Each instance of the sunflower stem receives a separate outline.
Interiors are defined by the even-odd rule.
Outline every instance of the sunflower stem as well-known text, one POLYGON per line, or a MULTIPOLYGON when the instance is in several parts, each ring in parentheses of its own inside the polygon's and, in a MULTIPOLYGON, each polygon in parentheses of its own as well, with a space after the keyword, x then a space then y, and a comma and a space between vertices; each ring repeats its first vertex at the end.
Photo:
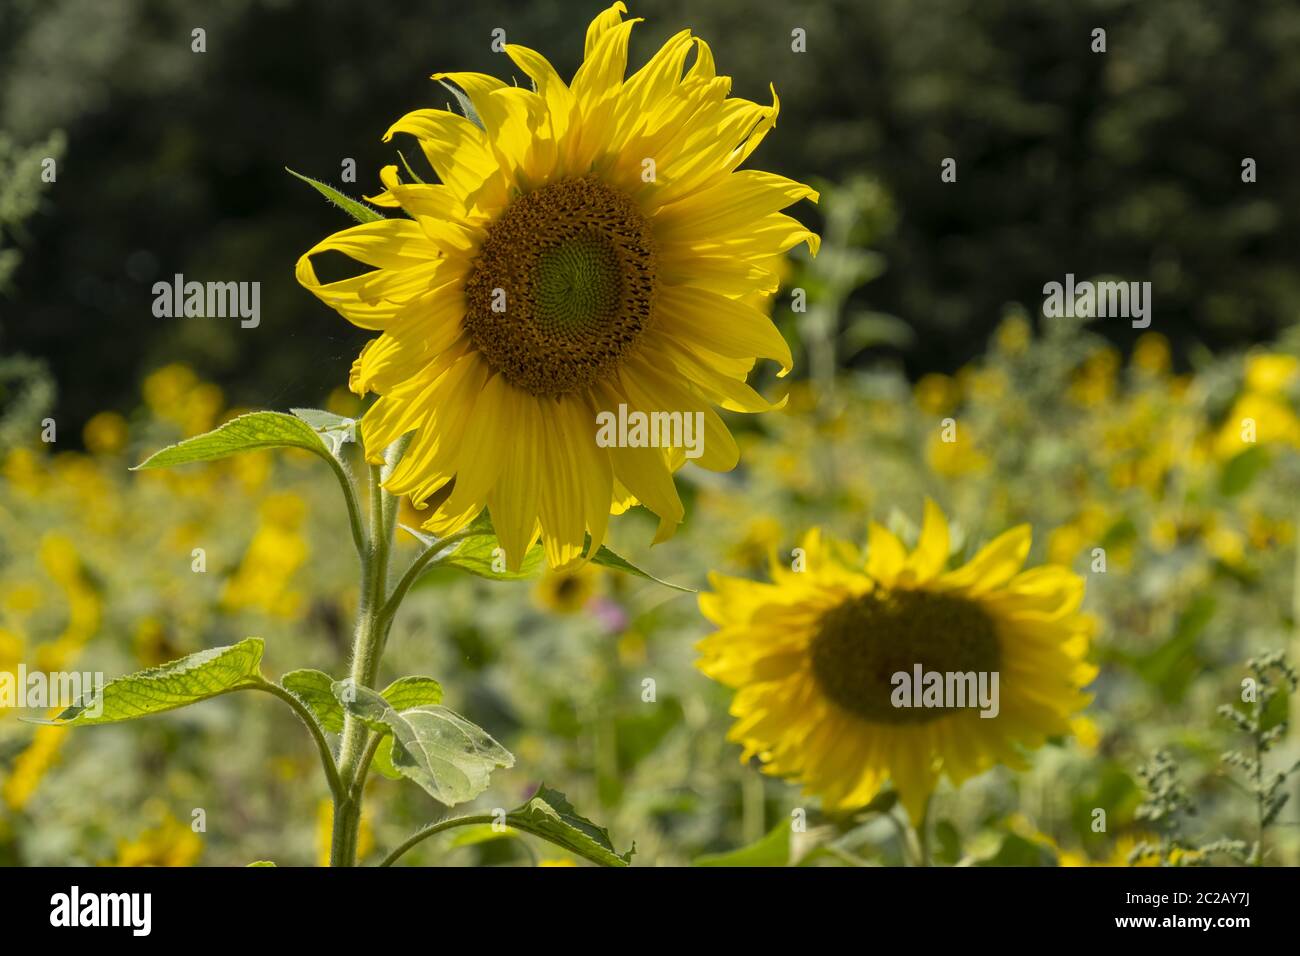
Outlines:
MULTIPOLYGON (((368 688, 374 685, 389 620, 383 613, 387 597, 389 560, 396 521, 397 499, 383 490, 383 483, 393 471, 406 446, 405 440, 399 440, 386 450, 383 465, 370 465, 368 470, 370 507, 367 546, 362 564, 361 583, 350 675, 353 685, 368 688)), ((373 750, 368 728, 350 713, 345 713, 338 768, 341 787, 335 795, 331 847, 331 866, 355 866, 364 784, 373 750)))

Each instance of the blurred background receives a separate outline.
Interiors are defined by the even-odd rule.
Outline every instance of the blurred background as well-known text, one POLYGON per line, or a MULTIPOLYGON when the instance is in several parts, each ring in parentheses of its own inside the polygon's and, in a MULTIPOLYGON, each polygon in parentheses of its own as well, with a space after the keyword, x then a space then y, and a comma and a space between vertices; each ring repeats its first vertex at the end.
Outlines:
MULTIPOLYGON (((663 577, 700 587, 709 568, 752 575, 814 523, 859 541, 872 515, 910 534, 926 493, 944 505, 969 544, 1023 520, 1035 525, 1035 557, 1089 569, 1093 547, 1107 548, 1109 571, 1089 577, 1089 607, 1104 618, 1097 703, 1076 740, 1046 748, 1029 774, 992 773, 947 796, 940 813, 948 862, 1115 862, 1151 829, 1140 769, 1169 747, 1202 814, 1188 840, 1251 839, 1255 809, 1218 756, 1240 742, 1214 709, 1232 699, 1248 657, 1289 645, 1296 627, 1295 565, 1300 209, 1300 6, 1286 1, 822 0, 792 4, 635 2, 632 65, 684 26, 708 40, 736 95, 765 102, 772 82, 782 101, 779 123, 749 164, 819 184, 824 200, 792 211, 826 239, 818 260, 794 257, 773 314, 796 350, 796 373, 760 389, 792 399, 783 414, 730 422, 743 443, 742 467, 729 476, 683 471, 689 518, 675 540, 649 552, 652 523, 635 514, 614 527, 619 550, 663 577), (1153 325, 1043 319, 1042 286, 1066 275, 1152 282, 1153 325), (1088 826, 1093 807, 1109 808, 1116 827, 1099 838, 1088 826), (963 424, 959 443, 940 443, 937 424, 951 414, 963 424), (808 290, 808 311, 790 310, 791 287, 808 290), (946 157, 957 159, 957 183, 939 181, 946 157), (791 52, 793 29, 806 30, 807 52, 791 52), (1255 160, 1258 182, 1242 182, 1242 159, 1255 160), (1093 53, 1093 29, 1106 29, 1106 53, 1093 53)), ((348 221, 284 167, 366 195, 403 145, 379 140, 397 116, 449 99, 427 76, 438 69, 515 73, 490 47, 492 30, 545 53, 567 77, 578 64, 593 4, 396 1, 357 5, 265 0, 5 0, 0 6, 0 661, 122 672, 255 633, 268 639, 268 673, 309 665, 339 672, 356 597, 336 492, 312 461, 265 455, 158 476, 126 471, 150 451, 244 409, 319 406, 354 415, 360 408, 339 386, 365 338, 293 281, 296 257, 348 221), (152 284, 178 273, 189 279, 261 282, 261 323, 154 317, 152 284), (191 575, 189 553, 203 545, 210 572, 191 575), (57 443, 38 440, 45 417, 57 422, 57 443), (191 52, 194 28, 206 30, 206 53, 191 52), (346 159, 356 160, 356 183, 340 181, 346 159)), ((433 578, 399 623, 388 668, 441 678, 451 703, 500 738, 519 758, 484 804, 514 806, 543 778, 653 863, 684 863, 754 843, 764 861, 897 862, 903 850, 881 817, 816 821, 816 852, 759 840, 800 801, 795 790, 740 765, 725 738, 727 695, 693 671, 691 644, 706 631, 690 598, 595 572, 521 585, 433 578), (639 702, 644 677, 657 678, 659 706, 639 702)), ((68 737, 0 717, 0 862, 314 863, 323 793, 308 743, 272 701, 219 701, 159 720, 68 737), (191 808, 209 808, 209 833, 191 832, 191 808)), ((437 810, 419 791, 378 780, 370 834, 386 847, 437 810)), ((523 851, 493 842, 413 853, 420 862, 519 862, 523 851)), ((1296 862, 1293 823, 1269 862, 1296 862)))
MULTIPOLYGON (((1112 0, 1064 5, 1052 0, 824 0, 776 10, 742 0, 691 3, 650 0, 631 11, 647 21, 633 33, 632 62, 639 62, 685 24, 709 40, 737 95, 765 100, 771 82, 784 102, 778 128, 755 161, 799 180, 868 177, 881 191, 869 221, 875 282, 853 293, 849 305, 903 320, 904 328, 850 357, 856 365, 888 357, 917 373, 953 370, 981 350, 1005 302, 1038 303, 1046 280, 1104 274, 1153 282, 1158 327, 1170 337, 1179 361, 1195 346, 1221 347, 1270 337, 1300 314, 1300 280, 1292 267, 1300 239, 1300 182, 1288 174, 1300 152, 1300 9, 1285 0, 1228 5, 1214 0, 1112 0), (1247 155, 1257 161, 1259 183, 1243 185, 1239 164, 1247 155), (939 183, 940 162, 958 159, 958 184, 939 183), (1091 30, 1107 29, 1107 53, 1091 53, 1091 30), (807 53, 791 53, 793 28, 807 30, 807 53)), ((428 75, 441 69, 504 71, 509 62, 489 49, 492 29, 545 52, 567 76, 579 62, 588 8, 560 2, 441 4, 428 0, 388 0, 376 6, 265 0, 112 0, 8 0, 0 9, 0 155, 11 191, 24 158, 61 154, 58 179, 23 225, 6 221, 2 248, 24 256, 0 297, 0 349, 42 357, 59 382, 59 415, 74 431, 98 410, 129 406, 140 376, 168 361, 185 360, 240 402, 272 406, 317 402, 362 340, 292 281, 293 261, 339 222, 332 209, 283 172, 286 166, 339 186, 342 160, 356 159, 354 194, 376 190, 378 169, 395 158, 379 138, 397 116, 448 99, 428 75), (264 322, 258 330, 153 318, 151 285, 178 272, 197 279, 261 281, 264 322), (190 31, 206 29, 207 53, 190 52, 190 31)), ((1112 322, 1102 332, 1130 344, 1132 332, 1112 322)))

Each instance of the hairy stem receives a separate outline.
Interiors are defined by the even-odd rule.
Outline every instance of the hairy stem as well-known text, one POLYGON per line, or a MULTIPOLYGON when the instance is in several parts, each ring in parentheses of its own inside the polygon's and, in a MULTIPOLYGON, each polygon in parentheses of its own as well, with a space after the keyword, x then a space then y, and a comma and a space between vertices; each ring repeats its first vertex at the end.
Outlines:
POLYGON ((328 461, 338 480, 344 496, 349 518, 349 523, 354 545, 360 559, 364 562, 367 550, 366 535, 355 491, 355 486, 349 469, 343 458, 330 454, 328 461))
MULTIPOLYGON (((382 613, 387 596, 388 568, 396 516, 396 500, 382 489, 382 485, 400 458, 406 444, 400 440, 388 449, 383 465, 369 465, 370 526, 362 567, 360 592, 350 674, 354 686, 370 688, 374 685, 386 629, 382 613)), ((357 837, 360 829, 363 786, 373 748, 369 742, 370 730, 348 712, 345 716, 339 760, 340 789, 335 796, 330 866, 353 866, 356 862, 357 837)))

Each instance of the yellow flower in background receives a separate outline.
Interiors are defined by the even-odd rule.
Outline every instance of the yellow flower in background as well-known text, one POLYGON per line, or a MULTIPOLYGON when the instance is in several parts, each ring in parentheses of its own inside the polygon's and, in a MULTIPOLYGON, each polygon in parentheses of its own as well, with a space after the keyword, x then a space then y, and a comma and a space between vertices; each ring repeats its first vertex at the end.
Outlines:
POLYGON ((1110 401, 1117 390, 1117 376, 1121 363, 1120 355, 1112 346, 1103 346, 1093 351, 1083 362, 1075 374, 1068 390, 1069 397, 1077 404, 1084 407, 1098 407, 1110 401))
POLYGON ((1002 320, 995 333, 995 343, 998 350, 1006 355, 1019 355, 1025 353, 1033 339, 1033 329, 1027 318, 1022 314, 1011 314, 1002 320))
POLYGON ((41 724, 36 729, 31 742, 15 759, 10 772, 0 787, 0 795, 11 810, 22 811, 31 799, 40 783, 52 767, 57 763, 59 752, 68 732, 67 728, 41 724))
POLYGON ((0 626, 0 673, 16 673, 17 666, 22 660, 25 642, 22 636, 0 626))
POLYGON ((544 574, 533 589, 534 598, 542 608, 557 614, 571 614, 582 610, 594 595, 600 575, 595 568, 587 565, 571 571, 554 571, 544 574))
POLYGON ((269 496, 261 507, 259 526, 238 568, 226 583, 222 598, 222 605, 229 609, 255 607, 275 616, 291 618, 301 612, 303 596, 291 587, 293 577, 306 561, 309 553, 308 545, 301 531, 306 516, 306 503, 294 493, 280 493, 269 496))
POLYGON ((1082 550, 1099 546, 1103 537, 1114 520, 1110 513, 1100 505, 1091 502, 1084 505, 1070 521, 1052 530, 1047 537, 1047 557, 1051 564, 1071 565, 1082 550))
POLYGON ((1244 373, 1245 386, 1248 391, 1270 394, 1280 394, 1286 392, 1300 373, 1300 359, 1292 355, 1281 353, 1254 353, 1246 357, 1244 373))
POLYGON ((983 368, 973 364, 959 369, 955 377, 960 394, 969 398, 991 404, 995 403, 1004 397, 1009 387, 1007 376, 998 368, 983 368))
POLYGON ((64 628, 54 640, 41 643, 34 648, 35 665, 41 670, 56 671, 69 667, 86 643, 97 633, 102 615, 102 604, 98 591, 88 579, 72 539, 63 533, 48 532, 42 535, 38 551, 39 560, 46 573, 62 590, 67 609, 64 628))
POLYGON ((1071 731, 1079 746, 1087 753, 1095 753, 1102 740, 1103 735, 1100 727, 1089 717, 1081 714, 1071 719, 1071 731))
POLYGON ((746 567, 762 567, 780 544, 785 533, 779 520, 772 515, 761 515, 751 519, 744 524, 739 538, 729 544, 726 554, 729 560, 746 567))
POLYGON ((1244 387, 1214 437, 1212 450, 1221 459, 1228 459, 1256 445, 1280 444, 1300 448, 1300 420, 1287 397, 1287 392, 1300 374, 1300 360, 1291 355, 1280 353, 1254 352, 1246 357, 1244 368, 1244 387))
POLYGON ((158 826, 147 829, 134 839, 122 839, 118 841, 116 857, 109 865, 123 867, 192 867, 201 856, 204 844, 200 835, 188 824, 166 812, 158 826))
POLYGON ((19 582, 6 582, 3 594, 3 607, 5 611, 23 614, 29 613, 42 605, 43 599, 40 588, 34 581, 21 581, 19 582))
POLYGON ((917 546, 910 554, 896 535, 873 521, 865 560, 850 564, 835 557, 844 546, 810 531, 803 543, 807 566, 801 573, 773 564, 771 584, 711 574, 712 592, 700 595, 701 611, 720 629, 699 643, 699 669, 736 692, 730 712, 736 719, 728 738, 743 745, 742 761, 758 756, 765 772, 789 778, 820 797, 829 811, 864 806, 891 780, 913 820, 919 819, 941 774, 957 784, 999 763, 1024 768, 1022 749, 1039 746, 1050 736, 1071 734, 1073 718, 1090 700, 1082 690, 1097 672, 1086 661, 1094 620, 1080 612, 1085 581, 1066 568, 1050 565, 1022 571, 1031 541, 1027 524, 1005 532, 958 569, 948 571, 949 527, 940 509, 928 500, 917 546), (980 707, 900 707, 895 674, 913 675, 920 672, 999 674, 997 716, 980 717, 980 707))
MULTIPOLYGON (((1006 822, 1009 829, 1022 838, 1052 851, 1057 856, 1057 865, 1061 867, 1155 867, 1160 865, 1159 854, 1145 850, 1130 862, 1130 858, 1141 844, 1152 845, 1155 838, 1145 835, 1123 835, 1118 838, 1106 856, 1099 860, 1094 860, 1084 852, 1064 849, 1050 836, 1042 832, 1022 813, 1016 812, 1006 822)), ((1176 861, 1181 854, 1177 849, 1170 854, 1170 861, 1176 861)))
POLYGON ((6 484, 11 488, 33 498, 39 497, 47 488, 45 478, 44 460, 39 457, 30 449, 20 447, 12 450, 5 456, 3 468, 0 472, 6 484))
POLYGON ((1133 366, 1153 376, 1163 376, 1170 371, 1172 362, 1170 345, 1166 337, 1158 333, 1148 332, 1139 337, 1134 347, 1131 360, 1133 366))
POLYGON ((926 449, 926 459, 929 466, 935 473, 948 477, 958 477, 980 473, 987 470, 990 463, 988 457, 975 448, 968 435, 968 428, 958 422, 953 441, 945 441, 942 430, 934 432, 929 439, 926 449))
POLYGON ((1300 447, 1300 419, 1284 399, 1269 393, 1248 391, 1238 397, 1215 437, 1215 451, 1220 458, 1230 458, 1251 447, 1276 444, 1300 447))
POLYGON ((125 446, 128 436, 127 422, 119 413, 109 411, 96 414, 86 424, 83 429, 83 440, 86 448, 93 454, 111 455, 120 452, 125 446))
POLYGON ((816 251, 819 238, 780 210, 817 192, 782 176, 739 168, 775 124, 779 108, 728 97, 731 79, 717 75, 709 46, 685 30, 675 34, 643 68, 624 80, 631 21, 620 1, 597 16, 587 30, 584 62, 568 85, 541 54, 513 44, 504 51, 532 83, 520 86, 478 73, 434 74, 465 93, 471 117, 432 108, 409 113, 388 131, 414 135, 442 184, 403 183, 395 165, 381 171, 384 191, 370 201, 411 216, 357 225, 318 243, 297 262, 298 281, 355 325, 383 334, 367 343, 349 376, 353 392, 380 395, 361 422, 368 456, 378 462, 385 446, 408 432, 415 436, 387 489, 437 506, 423 527, 438 534, 453 533, 488 507, 511 569, 540 535, 551 567, 569 567, 602 544, 609 516, 638 501, 660 517, 657 542, 670 536, 685 515, 672 475, 686 460, 682 448, 598 446, 598 412, 699 413, 705 422, 701 466, 723 472, 735 466, 739 450, 713 406, 754 413, 774 408, 745 383, 759 357, 791 367, 791 350, 755 298, 776 293, 778 258, 800 242, 816 251), (342 252, 375 270, 326 285, 318 280, 310 257, 329 250, 342 252))
POLYGON ((224 405, 224 396, 219 387, 211 383, 202 382, 189 366, 174 362, 148 375, 143 382, 142 393, 147 406, 156 417, 177 426, 187 438, 212 429, 224 405))
POLYGON ((928 373, 919 379, 912 390, 918 408, 932 415, 946 415, 957 407, 961 400, 961 390, 954 378, 938 373, 928 373))

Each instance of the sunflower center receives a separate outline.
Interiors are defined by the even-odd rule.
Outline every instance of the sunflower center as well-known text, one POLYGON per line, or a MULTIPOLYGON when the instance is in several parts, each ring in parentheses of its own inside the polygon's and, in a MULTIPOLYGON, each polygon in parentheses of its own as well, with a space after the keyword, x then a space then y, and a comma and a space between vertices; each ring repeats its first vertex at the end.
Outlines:
POLYGON ((987 613, 973 602, 944 594, 917 590, 897 590, 869 594, 849 600, 825 612, 811 646, 812 671, 821 690, 838 705, 870 722, 898 724, 925 723, 954 711, 954 707, 895 707, 890 699, 895 688, 894 675, 901 672, 912 678, 917 665, 925 672, 987 674, 999 670, 1001 655, 995 627, 987 613))
POLYGON ((647 224, 632 199, 594 178, 582 178, 547 184, 514 200, 487 233, 466 285, 467 312, 464 324, 474 346, 510 384, 538 396, 557 397, 585 388, 613 374, 649 324, 655 285, 655 258, 647 224))

